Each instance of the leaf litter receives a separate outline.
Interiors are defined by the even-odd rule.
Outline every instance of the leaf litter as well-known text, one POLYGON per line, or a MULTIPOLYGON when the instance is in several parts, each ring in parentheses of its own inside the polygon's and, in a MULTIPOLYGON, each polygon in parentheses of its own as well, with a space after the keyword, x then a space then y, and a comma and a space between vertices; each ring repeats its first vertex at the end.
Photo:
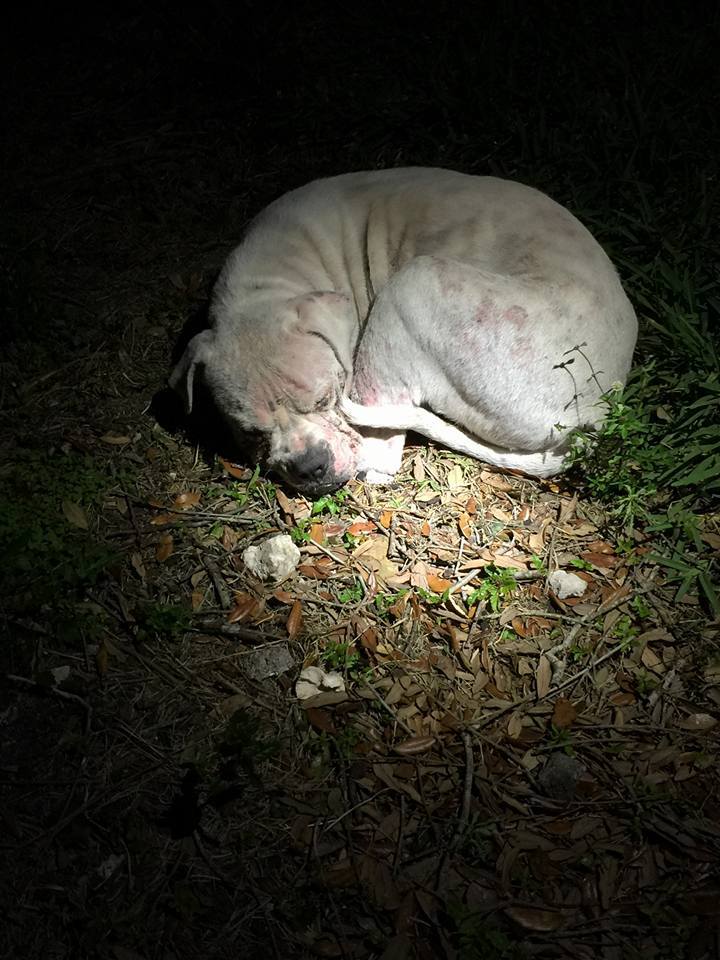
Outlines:
MULTIPOLYGON (((280 490, 253 499, 246 488, 257 481, 224 462, 221 475, 192 468, 192 490, 171 489, 137 504, 133 516, 141 535, 126 558, 133 575, 105 597, 116 639, 96 649, 97 674, 109 703, 134 659, 165 691, 161 714, 182 719, 181 692, 212 711, 193 749, 189 740, 182 754, 206 790, 233 793, 221 774, 223 751, 254 750, 251 798, 246 785, 224 805, 222 823, 198 805, 193 816, 216 832, 218 876, 230 867, 229 844, 250 809, 259 838, 270 821, 290 843, 283 856, 304 860, 307 880, 333 900, 342 891, 361 891, 373 923, 422 954, 417 932, 429 924, 436 956, 453 956, 441 916, 457 902, 475 905, 544 948, 561 933, 567 949, 585 950, 600 934, 613 937, 636 917, 636 904, 700 917, 713 900, 711 881, 720 856, 716 726, 720 700, 720 671, 706 667, 706 681, 698 683, 698 640, 712 644, 692 595, 678 613, 639 533, 629 548, 602 537, 603 517, 561 485, 493 474, 433 448, 407 451, 406 469, 397 486, 384 491, 355 484, 337 512, 312 520, 308 501, 280 490), (244 551, 282 533, 300 548, 300 564, 279 586, 256 578, 242 561, 244 551), (130 613, 159 577, 167 595, 188 609, 187 621, 156 625, 151 651, 130 613), (586 585, 581 597, 561 597, 547 586, 551 571, 575 572, 586 585), (661 884, 678 875, 687 893, 681 908, 661 884), (268 808, 270 789, 286 797, 284 814, 268 808), (276 730, 272 759, 264 757, 265 728, 276 730), (199 491, 212 482, 212 505, 199 491), (423 483, 433 476, 432 499, 423 483), (165 523, 173 532, 152 533, 165 523)), ((362 928, 346 925, 341 956, 361 956, 362 928)), ((322 950, 327 929, 305 943, 322 950)), ((640 935, 651 945, 657 933, 651 924, 640 935)))

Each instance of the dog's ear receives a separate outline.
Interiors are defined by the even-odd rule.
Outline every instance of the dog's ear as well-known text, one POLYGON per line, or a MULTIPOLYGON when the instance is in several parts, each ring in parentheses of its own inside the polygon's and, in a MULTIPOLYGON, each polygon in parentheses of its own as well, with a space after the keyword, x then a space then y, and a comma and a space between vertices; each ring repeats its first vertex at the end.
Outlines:
POLYGON ((298 297, 291 301, 297 313, 303 331, 318 336, 325 341, 335 354, 347 377, 352 375, 354 353, 359 333, 359 326, 355 307, 350 298, 341 293, 318 291, 298 297))
POLYGON ((193 397, 193 385, 195 369, 199 364, 207 364, 213 353, 215 334, 214 330, 204 330, 193 338, 189 343, 181 358, 173 370, 169 378, 169 385, 182 397, 187 414, 192 411, 193 397))

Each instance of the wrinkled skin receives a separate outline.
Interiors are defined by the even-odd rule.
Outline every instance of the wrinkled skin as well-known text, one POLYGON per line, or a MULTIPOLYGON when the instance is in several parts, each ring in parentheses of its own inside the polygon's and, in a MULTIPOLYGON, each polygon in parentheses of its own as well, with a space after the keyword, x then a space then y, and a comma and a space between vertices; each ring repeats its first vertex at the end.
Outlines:
POLYGON ((349 339, 328 334, 323 326, 323 312, 347 311, 347 300, 332 293, 291 299, 281 306, 278 317, 250 338, 240 338, 224 324, 195 336, 172 375, 170 384, 184 393, 188 412, 192 407, 193 378, 197 367, 237 442, 244 447, 251 439, 266 467, 274 471, 295 488, 313 497, 339 488, 358 473, 362 437, 339 412, 338 403, 347 386, 350 369, 349 339))

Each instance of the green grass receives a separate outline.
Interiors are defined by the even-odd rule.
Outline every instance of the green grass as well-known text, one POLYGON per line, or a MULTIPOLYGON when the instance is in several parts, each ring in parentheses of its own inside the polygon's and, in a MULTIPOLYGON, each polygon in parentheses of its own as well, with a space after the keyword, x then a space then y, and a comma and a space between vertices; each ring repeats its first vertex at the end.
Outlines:
POLYGON ((0 567, 3 593, 22 605, 24 596, 31 602, 46 602, 65 597, 67 593, 92 584, 116 560, 116 551, 97 534, 95 519, 103 497, 118 481, 127 480, 114 475, 89 454, 63 453, 48 455, 42 451, 15 450, 0 474, 0 567), (70 522, 63 510, 64 501, 78 507, 87 522, 88 529, 82 529, 70 522))
POLYGON ((652 352, 633 370, 626 389, 608 395, 608 417, 594 445, 586 446, 590 437, 578 435, 574 461, 581 465, 588 492, 606 505, 611 516, 627 532, 638 526, 651 536, 656 546, 653 557, 665 568, 667 579, 677 585, 677 600, 693 588, 699 591, 715 616, 720 614, 720 602, 714 583, 717 577, 717 566, 700 536, 708 515, 716 508, 720 486, 720 367, 712 339, 699 330, 698 318, 670 313, 661 338, 657 336, 652 352), (708 344, 704 352, 700 351, 700 342, 708 344), (685 326, 690 324, 690 334, 685 335, 685 326))

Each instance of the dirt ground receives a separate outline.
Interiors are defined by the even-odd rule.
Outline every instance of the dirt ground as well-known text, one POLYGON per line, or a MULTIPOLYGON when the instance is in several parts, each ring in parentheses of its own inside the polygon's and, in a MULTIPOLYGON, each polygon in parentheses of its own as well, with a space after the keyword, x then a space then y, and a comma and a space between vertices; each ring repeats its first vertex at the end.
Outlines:
MULTIPOLYGON (((677 602, 648 532, 614 527, 575 474, 551 483, 506 476, 419 440, 408 447, 398 483, 381 489, 355 484, 314 505, 244 464, 203 412, 188 425, 165 384, 172 359, 201 324, 214 275, 250 217, 278 193, 325 173, 414 162, 520 177, 541 186, 567 178, 560 128, 576 171, 581 164, 571 125, 531 86, 540 53, 514 60, 505 105, 472 103, 446 51, 453 41, 417 25, 417 47, 396 62, 361 15, 330 28, 314 7, 301 14, 211 3, 204 12, 161 4, 71 22, 59 13, 38 33, 32 7, 4 42, 6 124, 3 245, 0 452, 3 493, 2 698, 0 705, 1 957, 142 960, 240 957, 311 958, 708 958, 720 955, 720 783, 717 752, 720 681, 718 626, 694 590, 677 602), (247 571, 242 551, 276 533, 291 534, 302 555, 297 570, 280 584, 264 585, 247 571), (309 665, 337 679, 308 699, 298 698, 297 677, 309 665), (561 599, 549 578, 560 569, 587 583, 583 595, 561 599), (544 168, 526 143, 535 116, 544 168), (526 111, 528 126, 508 124, 512 110, 526 111)), ((720 547, 719 523, 709 515, 704 537, 709 551, 720 547)), ((528 38, 510 52, 536 49, 528 38)))

